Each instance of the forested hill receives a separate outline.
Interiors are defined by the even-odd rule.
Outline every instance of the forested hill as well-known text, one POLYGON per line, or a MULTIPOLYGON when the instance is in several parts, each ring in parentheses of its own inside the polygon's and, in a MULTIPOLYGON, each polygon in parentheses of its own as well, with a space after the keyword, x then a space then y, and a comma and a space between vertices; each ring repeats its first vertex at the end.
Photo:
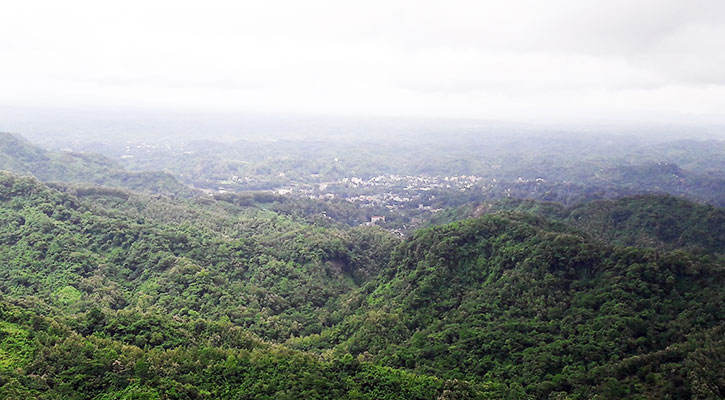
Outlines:
POLYGON ((722 208, 699 204, 679 198, 653 195, 605 201, 598 201, 580 205, 570 208, 564 222, 616 244, 641 247, 651 247, 669 249, 686 249, 725 254, 725 210, 722 208))
POLYGON ((483 204, 471 204, 442 212, 431 220, 431 224, 439 224, 500 211, 514 211, 537 215, 564 223, 579 229, 595 238, 617 245, 655 248, 664 250, 685 249, 694 251, 725 254, 725 212, 722 208, 693 202, 685 199, 664 195, 642 195, 609 200, 601 200, 582 203, 569 207, 554 203, 529 200, 509 199, 483 204))
POLYGON ((329 359, 292 350, 272 343, 291 336, 319 332, 335 314, 334 300, 377 274, 388 258, 397 239, 378 228, 361 228, 344 232, 305 225, 266 211, 240 209, 225 202, 197 203, 148 198, 140 205, 119 190, 93 191, 93 203, 46 186, 34 179, 0 173, 0 294, 0 364, 0 398, 15 399, 192 399, 243 398, 276 399, 321 398, 380 399, 482 398, 488 387, 407 372, 347 357, 329 359))
MULTIPOLYGON (((620 247, 568 223, 568 209, 542 203, 559 220, 518 212, 503 211, 418 231, 406 240, 376 226, 320 225, 291 213, 280 214, 236 198, 175 198, 134 193, 120 189, 43 183, 35 179, 0 172, 0 398, 89 399, 343 398, 366 399, 633 398, 720 398, 725 392, 724 353, 725 273, 722 255, 685 246, 674 251, 620 247)), ((648 235, 649 224, 631 223, 627 228, 648 235)), ((601 205, 584 212, 598 222, 601 205)), ((621 200, 640 210, 637 198, 621 200)))
POLYGON ((19 137, 0 132, 0 169, 16 173, 32 175, 44 181, 80 182, 127 188, 137 190, 186 196, 192 191, 186 186, 178 182, 172 175, 162 172, 133 172, 125 171, 122 166, 101 155, 90 153, 56 152, 44 150, 19 137))
POLYGON ((362 227, 345 230, 312 226, 268 211, 241 208, 225 202, 189 202, 147 198, 141 203, 123 199, 122 192, 110 191, 104 197, 114 197, 115 201, 89 203, 75 196, 51 188, 33 179, 0 174, 0 292, 14 296, 26 297, 71 311, 83 311, 94 305, 117 309, 138 307, 185 318, 225 318, 269 340, 279 340, 321 331, 333 309, 332 300, 375 276, 386 264, 397 238, 377 227, 362 227))
POLYGON ((341 323, 321 334, 291 342, 298 348, 364 355, 382 364, 473 382, 507 382, 512 391, 516 387, 532 398, 628 398, 717 398, 723 394, 723 314, 725 310, 725 272, 722 258, 700 257, 680 251, 661 254, 648 250, 613 247, 586 239, 568 227, 528 215, 503 213, 421 230, 397 248, 391 268, 346 301, 359 307, 341 323))
POLYGON ((80 320, 69 324, 0 300, 0 398, 11 400, 41 399, 58 400, 102 399, 106 400, 155 399, 199 400, 204 399, 344 399, 367 400, 390 399, 410 400, 445 399, 485 399, 498 395, 486 386, 416 374, 359 361, 349 356, 330 360, 260 341, 227 321, 189 324, 166 318, 145 314, 139 310, 111 316, 95 309, 80 320), (162 333, 169 335, 162 345, 136 345, 128 341, 127 336, 113 335, 117 330, 162 333))

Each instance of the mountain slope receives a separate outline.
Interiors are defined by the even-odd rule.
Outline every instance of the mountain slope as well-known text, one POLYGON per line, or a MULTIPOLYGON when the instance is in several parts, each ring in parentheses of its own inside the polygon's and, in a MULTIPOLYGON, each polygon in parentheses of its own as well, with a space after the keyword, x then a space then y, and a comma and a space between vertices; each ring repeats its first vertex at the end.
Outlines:
POLYGON ((617 245, 655 248, 663 250, 685 249, 698 252, 716 253, 725 254, 725 211, 721 208, 693 202, 685 199, 664 195, 639 195, 610 200, 600 200, 582 203, 569 207, 557 203, 541 202, 530 200, 509 199, 491 203, 466 206, 443 212, 430 222, 439 224, 499 211, 513 211, 536 215, 561 222, 581 230, 597 239, 617 245))
POLYGON ((121 187, 137 190, 180 195, 190 195, 190 189, 177 181, 174 177, 169 174, 161 172, 127 172, 118 164, 101 155, 86 153, 52 152, 43 150, 20 138, 9 134, 0 132, 0 170, 32 175, 44 181, 83 182, 101 185, 121 187))
POLYGON ((724 308, 725 263, 719 253, 684 250, 667 236, 655 236, 677 251, 620 247, 601 240, 611 227, 600 223, 628 208, 635 211, 619 225, 647 237, 660 231, 646 222, 659 219, 663 212, 646 213, 654 203, 665 210, 683 208, 684 228, 701 217, 703 209, 676 201, 639 198, 583 206, 575 211, 547 203, 520 203, 560 221, 525 213, 502 212, 421 230, 403 241, 377 227, 319 227, 301 219, 211 198, 173 199, 117 189, 42 183, 33 178, 0 173, 0 294, 0 387, 7 398, 244 398, 518 398, 719 398, 725 393, 724 308), (579 228, 566 224, 581 220, 579 228))
MULTIPOLYGON (((30 399, 271 399, 421 399, 488 399, 487 388, 458 381, 450 381, 377 366, 348 358, 328 360, 259 341, 227 323, 213 323, 188 327, 173 321, 137 314, 134 323, 140 328, 152 326, 158 332, 170 326, 190 339, 176 345, 162 346, 139 346, 105 336, 104 332, 79 333, 66 323, 28 311, 0 300, 0 398, 11 400, 30 399)), ((95 311, 84 317, 94 328, 116 326, 129 321, 95 311)))
POLYGON ((339 352, 366 355, 379 363, 452 378, 485 382, 490 380, 519 385, 533 398, 566 395, 584 399, 598 394, 608 398, 627 398, 675 396, 686 398, 703 390, 709 397, 725 394, 722 372, 708 378, 704 375, 711 363, 723 367, 723 328, 725 268, 722 258, 700 257, 681 252, 663 254, 631 248, 611 247, 589 240, 564 226, 523 214, 495 214, 419 231, 397 249, 390 271, 347 300, 361 306, 338 325, 310 338, 293 341, 294 346, 310 350, 332 348, 339 352), (713 358, 701 358, 700 348, 713 352, 713 358), (702 389, 700 380, 706 380, 711 389, 702 389))
POLYGON ((237 207, 227 203, 210 200, 185 202, 143 197, 111 189, 85 191, 103 196, 109 203, 88 203, 71 194, 51 188, 33 179, 0 173, 0 292, 18 297, 35 297, 46 303, 71 311, 83 311, 96 304, 115 309, 139 307, 194 319, 204 317, 226 318, 271 340, 321 331, 331 312, 332 300, 374 276, 386 262, 396 240, 392 235, 375 227, 340 230, 316 227, 268 212, 237 207))
POLYGON ((640 196, 608 201, 598 201, 569 208, 564 222, 590 233, 594 236, 619 245, 673 249, 686 249, 725 254, 725 209, 694 203, 686 200, 668 196, 640 196))
MULTIPOLYGON (((377 273, 371 254, 389 254, 394 242, 390 235, 376 228, 361 228, 345 232, 311 227, 270 213, 243 209, 209 199, 199 204, 146 197, 114 189, 85 189, 95 202, 46 186, 35 179, 0 173, 0 376, 0 397, 11 399, 103 399, 330 398, 373 399, 485 398, 497 388, 437 378, 376 365, 350 357, 326 358, 289 349, 267 341, 319 330, 332 311, 326 303, 377 273)), ((83 191, 77 186, 67 192, 83 191)))

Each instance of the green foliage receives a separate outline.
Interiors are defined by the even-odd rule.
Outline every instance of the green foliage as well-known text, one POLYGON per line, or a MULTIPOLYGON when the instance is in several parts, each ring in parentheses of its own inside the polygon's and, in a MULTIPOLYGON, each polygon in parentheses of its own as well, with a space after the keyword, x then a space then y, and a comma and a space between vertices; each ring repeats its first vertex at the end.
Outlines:
POLYGON ((725 212, 720 208, 693 203, 685 200, 667 196, 640 196, 610 201, 599 201, 568 208, 565 222, 591 233, 595 236, 619 245, 643 247, 652 247, 669 250, 682 249, 725 254, 725 212))
MULTIPOLYGON (((241 398, 268 399, 324 398, 347 399, 423 399, 437 398, 480 399, 492 389, 378 366, 352 359, 349 355, 338 360, 325 361, 317 357, 256 341, 249 341, 242 347, 227 346, 234 341, 224 341, 225 345, 213 344, 211 338, 166 349, 159 347, 145 349, 93 334, 84 337, 56 321, 43 318, 1 302, 0 330, 5 336, 0 346, 3 355, 8 354, 0 365, 0 393, 5 398, 69 399, 237 399, 241 398), (38 320, 43 322, 33 325, 21 322, 11 323, 7 320, 38 320)), ((187 325, 179 329, 194 331, 194 327, 187 325)), ((145 315, 137 321, 145 324, 145 315)))
POLYGON ((257 196, 251 206, 238 197, 177 199, 106 188, 41 184, 34 179, 0 173, 0 308, 0 398, 85 399, 349 398, 354 399, 583 398, 720 398, 725 392, 724 305, 721 210, 664 197, 638 197, 567 208, 549 203, 513 202, 499 207, 525 212, 500 212, 417 231, 405 241, 378 227, 347 227, 342 206, 338 223, 316 223, 309 212, 282 211, 285 202, 257 196), (680 214, 682 221, 666 218, 680 214))
POLYGON ((62 305, 68 306, 76 303, 80 300, 82 296, 82 292, 81 292, 72 286, 68 285, 55 291, 53 295, 58 303, 62 305))
POLYGON ((7 372, 23 367, 30 359, 33 353, 33 346, 29 336, 28 330, 23 328, 16 324, 4 321, 0 321, 0 370, 7 372))
POLYGON ((247 209, 221 202, 180 204, 161 199, 95 191, 81 193, 95 201, 87 204, 74 195, 49 188, 31 179, 1 174, 0 182, 0 233, 1 291, 16 296, 35 296, 47 302, 80 312, 99 305, 114 309, 141 307, 169 313, 183 319, 225 318, 268 339, 277 340, 320 332, 329 321, 337 298, 373 277, 385 266, 396 240, 392 235, 378 228, 361 227, 348 230, 318 227, 273 213, 247 209))
MULTIPOLYGON (((722 370, 722 350, 711 344, 711 357, 692 362, 692 350, 719 338, 723 328, 725 270, 723 262, 710 256, 698 257, 681 251, 663 254, 631 248, 608 247, 591 241, 564 226, 523 214, 496 214, 419 231, 395 251, 392 269, 363 288, 369 299, 341 323, 308 340, 290 342, 294 347, 310 350, 332 348, 335 353, 369 354, 378 363, 448 378, 481 382, 496 381, 516 385, 533 398, 546 398, 562 392, 576 398, 619 398, 660 397, 656 393, 690 397, 702 386, 692 371, 722 370)), ((712 393, 722 393, 721 372, 706 378, 712 393)))
POLYGON ((511 199, 476 205, 469 205, 445 211, 432 220, 430 224, 439 224, 500 211, 514 211, 537 215, 562 222, 577 228, 593 237, 616 245, 655 248, 662 250, 684 249, 700 253, 725 253, 725 211, 721 208, 696 203, 676 197, 659 195, 642 195, 611 200, 602 200, 582 203, 567 208, 560 204, 526 200, 511 199))

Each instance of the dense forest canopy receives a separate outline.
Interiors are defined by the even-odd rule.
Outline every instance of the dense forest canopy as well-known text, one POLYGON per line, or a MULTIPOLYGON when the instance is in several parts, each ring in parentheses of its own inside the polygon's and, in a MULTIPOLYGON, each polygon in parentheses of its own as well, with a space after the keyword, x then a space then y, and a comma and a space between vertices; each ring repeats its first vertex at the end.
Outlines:
POLYGON ((105 155, 44 149, 6 133, 0 137, 0 177, 0 397, 11 399, 171 399, 262 398, 439 399, 577 399, 720 398, 725 395, 724 290, 725 269, 724 154, 721 141, 611 144, 604 151, 588 140, 488 143, 496 151, 477 156, 484 143, 442 149, 439 159, 421 142, 392 148, 321 142, 305 150, 292 143, 203 144, 185 158, 186 148, 133 147, 131 151, 106 145, 105 155))

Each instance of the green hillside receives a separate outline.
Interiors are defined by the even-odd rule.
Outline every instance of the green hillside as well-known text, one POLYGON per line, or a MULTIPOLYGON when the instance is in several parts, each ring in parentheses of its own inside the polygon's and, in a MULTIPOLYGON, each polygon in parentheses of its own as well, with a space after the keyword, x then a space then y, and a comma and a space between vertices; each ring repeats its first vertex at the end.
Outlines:
POLYGON ((514 207, 554 218, 504 211, 421 230, 405 240, 379 227, 317 224, 307 216, 266 210, 255 197, 248 204, 236 197, 179 199, 88 185, 44 184, 35 179, 0 172, 0 392, 3 398, 93 399, 340 398, 370 399, 557 398, 718 398, 725 392, 723 327, 725 263, 721 255, 705 250, 718 248, 716 229, 705 239, 701 233, 716 228, 719 210, 667 198, 632 198, 567 208, 547 203, 522 203, 514 207), (670 212, 680 212, 686 222, 673 224, 671 236, 657 236, 661 229, 648 223, 670 212), (623 209, 634 212, 614 225, 602 223, 623 209), (618 245, 650 243, 651 236, 663 244, 654 250, 618 245), (608 237, 613 225, 630 233, 608 237))
POLYGON ((190 189, 180 183, 170 174, 161 172, 127 172, 118 163, 114 162, 103 156, 91 153, 78 153, 46 151, 33 145, 25 140, 7 133, 0 132, 0 169, 16 173, 32 175, 43 181, 82 182, 100 185, 121 187, 137 190, 180 195, 190 195, 190 189))
POLYGON ((260 341, 227 322, 189 325, 161 317, 150 317, 139 312, 111 317, 94 309, 73 326, 0 301, 0 394, 3 399, 184 399, 402 399, 487 399, 488 388, 378 366, 348 357, 329 360, 260 341), (127 328, 139 330, 172 331, 176 336, 157 346, 140 346, 110 337, 104 332, 92 331, 103 327, 107 329, 127 328))
POLYGON ((609 200, 601 200, 582 203, 567 208, 557 203, 512 199, 477 205, 471 204, 442 212, 430 222, 439 224, 501 211, 513 211, 536 215, 562 222, 589 234, 593 237, 616 245, 655 248, 663 250, 686 249, 698 252, 725 253, 725 212, 722 208, 692 202, 685 199, 663 195, 641 195, 609 200))
POLYGON ((344 233, 308 227, 271 213, 241 210, 223 202, 204 207, 189 204, 166 208, 167 200, 148 199, 133 205, 134 195, 114 189, 85 191, 86 196, 96 196, 95 206, 30 179, 0 173, 0 233, 2 294, 22 307, 3 304, 0 321, 1 337, 0 392, 7 398, 276 398, 429 398, 451 393, 474 399, 479 391, 467 384, 418 375, 345 358, 326 360, 266 343, 255 336, 274 340, 321 330, 329 299, 347 291, 377 272, 376 262, 359 253, 364 246, 367 254, 388 253, 393 243, 387 234, 375 228, 344 233), (100 202, 98 197, 123 199, 124 205, 100 202), (51 319, 36 313, 55 315, 51 319))
POLYGON ((606 246, 589 240, 565 226, 522 214, 504 213, 421 230, 396 249, 392 268, 347 301, 360 303, 359 309, 341 323, 317 336, 293 341, 296 347, 309 350, 332 348, 335 352, 365 355, 378 363, 444 377, 479 382, 506 382, 519 388, 533 398, 589 398, 599 393, 604 398, 653 398, 680 397, 717 398, 722 392, 724 375, 711 369, 723 366, 722 316, 725 312, 724 261, 710 256, 699 257, 683 252, 658 254, 654 251, 606 246))
MULTIPOLYGON (((331 300, 355 287, 378 272, 386 262, 396 239, 380 229, 363 227, 344 231, 311 226, 267 211, 240 208, 225 202, 187 203, 148 198, 134 205, 134 198, 115 205, 88 204, 69 194, 52 189, 32 179, 0 174, 0 279, 0 291, 15 296, 34 296, 47 303, 80 311, 92 305, 103 305, 110 308, 141 307, 181 316, 226 318, 269 339, 281 339, 320 331, 327 322, 325 316, 330 314, 331 300)), ((123 196, 123 192, 109 190, 105 197, 123 196)))

